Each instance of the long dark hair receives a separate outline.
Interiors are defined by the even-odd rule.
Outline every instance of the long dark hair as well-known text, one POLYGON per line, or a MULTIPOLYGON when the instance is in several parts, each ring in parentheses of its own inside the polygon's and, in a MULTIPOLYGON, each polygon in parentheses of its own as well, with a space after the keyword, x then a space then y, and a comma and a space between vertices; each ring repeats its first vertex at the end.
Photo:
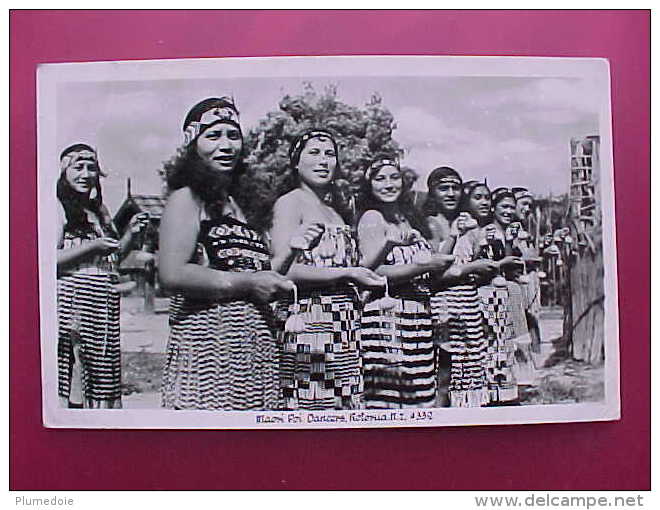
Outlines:
MULTIPOLYGON (((220 215, 223 209, 225 193, 232 196, 243 212, 250 225, 260 231, 264 231, 267 227, 264 221, 263 206, 257 203, 258 198, 251 188, 251 184, 244 159, 245 155, 245 143, 240 125, 234 120, 229 119, 220 121, 236 126, 241 134, 242 147, 237 164, 230 176, 224 175, 208 167, 197 154, 197 139, 209 126, 201 128, 197 134, 184 145, 170 161, 164 164, 164 169, 168 193, 188 186, 194 194, 201 199, 210 215, 220 215)), ((214 108, 228 108, 239 114, 231 98, 208 98, 196 104, 187 115, 183 124, 184 134, 191 124, 199 121, 204 113, 214 108)))
POLYGON ((197 152, 194 142, 184 148, 170 161, 164 164, 168 194, 180 188, 189 187, 194 194, 201 199, 208 213, 213 216, 220 216, 223 210, 225 193, 233 198, 239 206, 246 217, 248 224, 260 232, 266 231, 269 227, 269 220, 260 199, 262 193, 255 193, 253 180, 250 176, 242 154, 230 176, 225 176, 210 168, 202 161, 197 152))
POLYGON ((221 199, 223 191, 232 192, 232 186, 238 181, 238 176, 244 172, 245 168, 242 157, 240 157, 236 167, 231 173, 231 177, 225 176, 207 166, 202 160, 196 150, 196 139, 185 147, 180 149, 177 155, 169 162, 165 164, 165 171, 168 194, 180 188, 188 187, 207 205, 212 205, 221 199))
MULTIPOLYGON (((97 216, 105 234, 114 237, 118 236, 103 212, 103 200, 100 179, 102 172, 96 159, 96 170, 98 175, 93 190, 86 194, 82 194, 71 188, 66 176, 67 168, 62 168, 56 186, 57 197, 64 209, 66 222, 64 228, 67 232, 82 233, 88 233, 93 230, 93 226, 89 221, 86 210, 90 210, 97 216)), ((90 145, 79 143, 70 146, 63 150, 60 156, 60 163, 68 155, 73 152, 88 151, 96 154, 96 152, 90 145)))
MULTIPOLYGON (((359 197, 359 207, 358 222, 362 215, 369 210, 374 210, 379 211, 387 222, 397 224, 398 220, 389 208, 385 207, 384 203, 374 197, 372 190, 372 181, 384 166, 393 166, 389 163, 371 171, 369 170, 376 164, 385 160, 392 162, 400 171, 400 167, 395 158, 388 156, 382 156, 373 160, 366 168, 360 184, 359 197)), ((417 230, 427 239, 431 239, 431 233, 427 224, 422 219, 415 208, 414 201, 414 196, 412 189, 414 183, 414 179, 402 172, 402 179, 403 183, 401 193, 397 201, 401 212, 413 229, 417 230)))
POLYGON ((300 179, 298 171, 298 166, 302 152, 309 141, 314 138, 327 138, 332 142, 335 152, 337 161, 337 165, 334 172, 334 178, 328 190, 328 205, 336 211, 348 225, 353 225, 355 220, 355 215, 349 201, 349 194, 337 183, 340 179, 342 175, 338 147, 334 134, 328 130, 322 129, 311 129, 304 132, 295 139, 289 149, 289 172, 282 185, 278 191, 277 195, 282 196, 300 186, 300 179))

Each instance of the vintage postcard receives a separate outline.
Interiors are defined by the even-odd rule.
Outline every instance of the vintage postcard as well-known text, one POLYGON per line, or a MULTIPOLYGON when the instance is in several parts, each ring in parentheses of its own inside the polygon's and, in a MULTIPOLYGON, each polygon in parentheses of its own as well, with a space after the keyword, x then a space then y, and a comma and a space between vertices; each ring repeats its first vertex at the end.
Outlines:
POLYGON ((47 64, 38 69, 38 187, 43 421, 48 428, 238 428, 243 429, 441 426, 616 420, 620 416, 616 247, 609 66, 606 60, 579 58, 354 56, 214 59, 47 64))

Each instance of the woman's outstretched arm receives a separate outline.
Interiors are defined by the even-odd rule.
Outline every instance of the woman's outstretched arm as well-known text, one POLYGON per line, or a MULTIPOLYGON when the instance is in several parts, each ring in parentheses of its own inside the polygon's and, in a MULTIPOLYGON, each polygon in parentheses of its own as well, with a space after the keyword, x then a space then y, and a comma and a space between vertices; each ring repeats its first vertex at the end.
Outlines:
POLYGON ((388 251, 392 245, 397 244, 397 239, 393 239, 392 230, 387 228, 387 223, 380 212, 371 210, 364 213, 358 225, 358 240, 362 257, 362 265, 372 269, 378 274, 386 277, 393 283, 402 282, 428 272, 444 271, 450 264, 452 258, 439 254, 434 254, 430 256, 428 261, 402 265, 388 265, 383 263, 388 251))

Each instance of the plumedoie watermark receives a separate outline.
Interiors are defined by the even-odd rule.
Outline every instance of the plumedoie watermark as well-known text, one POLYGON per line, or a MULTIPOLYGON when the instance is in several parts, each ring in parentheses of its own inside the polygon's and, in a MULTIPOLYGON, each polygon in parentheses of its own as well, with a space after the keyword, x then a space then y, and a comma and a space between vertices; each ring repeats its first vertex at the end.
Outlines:
POLYGON ((37 497, 15 496, 15 506, 33 506, 37 507, 52 506, 74 506, 74 499, 69 497, 54 496, 50 497, 43 497, 39 498, 37 497))

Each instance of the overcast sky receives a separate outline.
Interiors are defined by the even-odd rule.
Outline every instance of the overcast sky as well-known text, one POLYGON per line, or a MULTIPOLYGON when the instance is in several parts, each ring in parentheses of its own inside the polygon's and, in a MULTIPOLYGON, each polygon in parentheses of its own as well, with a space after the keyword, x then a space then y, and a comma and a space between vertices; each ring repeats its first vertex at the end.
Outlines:
POLYGON ((301 93, 303 81, 310 81, 319 92, 328 83, 337 84, 339 100, 358 106, 364 105, 374 91, 380 93, 384 104, 392 112, 397 123, 393 136, 406 151, 402 163, 416 169, 420 175, 419 188, 424 189, 427 172, 438 166, 447 165, 458 170, 466 180, 487 178, 491 187, 524 185, 539 194, 566 192, 569 184, 569 138, 598 134, 597 99, 584 81, 575 79, 492 77, 347 78, 325 79, 290 78, 205 80, 169 80, 120 82, 70 83, 59 86, 57 108, 57 144, 60 149, 81 140, 98 148, 101 164, 110 173, 103 183, 105 200, 114 214, 126 195, 126 177, 131 177, 133 193, 158 194, 162 186, 157 171, 163 161, 169 159, 181 141, 181 125, 189 107, 205 97, 232 94, 236 99, 245 133, 269 111, 276 110, 282 95, 301 93))

